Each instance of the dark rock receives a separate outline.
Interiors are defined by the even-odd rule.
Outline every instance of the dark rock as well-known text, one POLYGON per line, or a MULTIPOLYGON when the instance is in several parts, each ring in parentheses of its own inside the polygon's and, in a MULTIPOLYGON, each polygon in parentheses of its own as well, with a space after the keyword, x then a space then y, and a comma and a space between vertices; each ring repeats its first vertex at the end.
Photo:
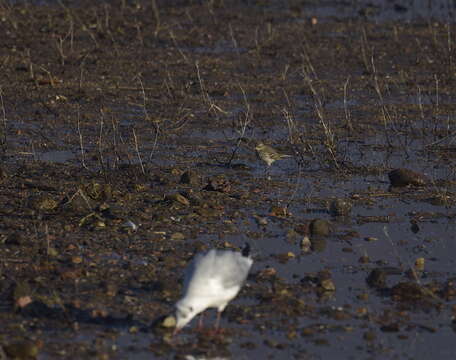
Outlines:
POLYGON ((230 191, 231 189, 231 185, 227 178, 223 175, 216 175, 218 176, 213 176, 208 179, 208 183, 204 189, 204 190, 211 191, 215 191, 225 193, 230 191))
POLYGON ((20 245, 24 245, 24 243, 26 243, 24 236, 19 232, 14 232, 7 235, 5 241, 4 239, 4 244, 7 245, 13 245, 17 246, 20 245))
POLYGON ((321 252, 325 250, 327 245, 327 241, 321 237, 316 236, 318 237, 313 237, 311 240, 311 250, 317 252, 321 252))
POLYGON ((25 342, 21 342, 9 344, 3 347, 4 351, 10 358, 19 360, 24 359, 35 359, 39 352, 40 348, 40 344, 33 342, 23 341, 25 342))
POLYGON ((367 278, 366 281, 368 285, 375 288, 381 288, 379 289, 386 288, 386 286, 387 273, 385 270, 378 268, 374 268, 371 272, 367 278))
POLYGON ((393 299, 397 301, 417 301, 423 299, 426 295, 425 290, 418 284, 414 282, 401 282, 394 286, 391 290, 393 299))
POLYGON ((29 281, 19 281, 14 284, 12 295, 12 300, 16 301, 21 298, 26 296, 30 296, 32 293, 30 286, 28 282, 29 281))
POLYGON ((190 201, 184 196, 179 193, 173 193, 175 194, 170 194, 165 196, 165 201, 173 202, 182 204, 183 205, 188 206, 190 205, 190 201))
POLYGON ((331 202, 329 211, 332 216, 346 216, 350 214, 352 207, 352 202, 347 199, 337 198, 339 199, 336 199, 331 202))
POLYGON ((375 332, 371 331, 366 331, 363 336, 364 340, 371 342, 375 340, 376 340, 376 336, 375 332))
POLYGON ((194 186, 196 186, 200 184, 200 179, 198 175, 195 171, 191 170, 189 170, 185 172, 181 175, 180 182, 182 184, 188 184, 194 186))
POLYGON ((417 233, 420 231, 420 228, 416 220, 412 219, 410 222, 411 224, 411 228, 410 228, 412 232, 416 234, 417 233))
MULTIPOLYGON (((448 301, 453 299, 456 298, 456 279, 449 279, 444 285, 443 289, 441 290, 439 295, 443 298, 448 301)), ((456 323, 456 316, 454 322, 456 323)))
POLYGON ((110 184, 102 184, 94 182, 93 182, 83 186, 84 192, 87 196, 94 200, 99 201, 104 201, 109 200, 112 196, 112 189, 110 184))
POLYGON ((393 323, 381 326, 381 331, 386 332, 396 332, 400 331, 400 328, 398 323, 396 322, 394 323, 393 323))
POLYGON ((331 231, 331 227, 329 222, 325 220, 321 219, 316 219, 312 220, 309 226, 310 234, 313 236, 327 236, 329 235, 331 231))
POLYGON ((28 199, 28 203, 29 207, 33 209, 38 211, 45 212, 54 210, 58 207, 59 203, 59 202, 54 199, 50 196, 45 194, 41 195, 32 196, 28 199))
POLYGON ((277 206, 275 205, 271 207, 269 215, 271 216, 278 217, 286 217, 290 215, 290 214, 287 207, 277 206))
POLYGON ((429 179, 424 175, 405 168, 401 168, 390 171, 388 175, 390 182, 391 187, 419 186, 424 186, 429 183, 429 179))
POLYGON ((1 182, 7 178, 8 176, 6 172, 3 167, 0 167, 0 182, 1 182))

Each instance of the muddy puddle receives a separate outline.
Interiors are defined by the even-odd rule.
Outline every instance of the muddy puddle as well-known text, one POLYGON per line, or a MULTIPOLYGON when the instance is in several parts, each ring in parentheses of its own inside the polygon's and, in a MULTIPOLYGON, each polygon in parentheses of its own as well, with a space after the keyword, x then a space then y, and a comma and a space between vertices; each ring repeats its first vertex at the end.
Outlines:
POLYGON ((243 359, 266 358, 327 359, 453 359, 455 354, 456 309, 455 232, 456 33, 453 3, 446 1, 247 1, 132 1, 95 2, 0 1, 0 359, 243 359), (164 321, 181 295, 183 273, 192 256, 212 248, 240 249, 248 241, 255 261, 245 286, 223 313, 221 333, 210 331, 216 313, 209 311, 202 331, 195 320, 174 337, 164 321), (268 166, 255 155, 259 142, 272 146, 278 153, 289 155, 268 166))

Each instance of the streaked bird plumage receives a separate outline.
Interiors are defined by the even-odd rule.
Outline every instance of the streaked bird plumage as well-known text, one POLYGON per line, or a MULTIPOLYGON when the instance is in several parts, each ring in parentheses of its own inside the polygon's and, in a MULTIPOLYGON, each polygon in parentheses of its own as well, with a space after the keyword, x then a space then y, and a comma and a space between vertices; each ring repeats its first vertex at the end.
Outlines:
POLYGON ((268 165, 268 167, 272 165, 276 160, 279 160, 284 158, 291 157, 291 155, 283 154, 280 153, 272 147, 261 142, 256 145, 255 149, 258 157, 268 165))

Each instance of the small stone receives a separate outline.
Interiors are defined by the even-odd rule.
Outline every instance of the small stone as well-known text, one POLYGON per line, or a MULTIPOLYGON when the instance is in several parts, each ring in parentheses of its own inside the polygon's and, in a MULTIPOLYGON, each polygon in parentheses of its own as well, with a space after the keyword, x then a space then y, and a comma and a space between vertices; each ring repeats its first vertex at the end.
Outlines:
POLYGON ((378 240, 378 238, 372 237, 365 237, 364 240, 368 242, 373 242, 378 240))
POLYGON ((280 344, 278 341, 271 339, 266 339, 262 342, 267 346, 268 346, 272 348, 277 348, 281 345, 280 344))
POLYGON ((10 358, 20 360, 24 359, 36 358, 39 352, 40 348, 40 344, 33 342, 25 341, 23 342, 14 343, 4 346, 3 348, 5 352, 10 358))
POLYGON ((248 342, 245 342, 241 344, 240 345, 240 346, 242 349, 253 350, 257 348, 257 347, 256 343, 250 341, 246 341, 248 342))
POLYGON ((116 284, 114 283, 109 282, 104 284, 105 292, 107 296, 112 297, 116 296, 118 292, 118 288, 116 284))
POLYGON ((3 349, 3 348, 0 344, 0 360, 7 360, 7 356, 3 349))
POLYGON ((302 223, 304 224, 299 224, 295 226, 295 231, 301 235, 306 236, 310 235, 309 234, 309 223, 302 223))
POLYGON ((148 188, 147 185, 138 183, 136 184, 134 184, 134 190, 137 192, 143 192, 147 191, 148 188))
POLYGON ((376 339, 376 335, 375 332, 371 331, 366 331, 368 332, 365 332, 363 336, 364 340, 369 341, 374 341, 376 339))
POLYGON ((166 200, 179 203, 183 205, 188 206, 190 205, 190 201, 185 197, 182 195, 178 193, 173 194, 167 195, 166 194, 165 200, 166 200))
POLYGON ((302 329, 301 334, 303 336, 308 337, 306 336, 311 336, 315 334, 315 330, 314 329, 310 327, 305 327, 307 328, 302 329))
POLYGON ((311 247, 312 251, 319 252, 321 252, 325 250, 327 245, 327 241, 324 238, 320 237, 313 237, 311 241, 311 247))
POLYGON ((49 255, 51 257, 57 257, 59 254, 56 248, 52 247, 49 247, 47 250, 47 255, 49 255))
POLYGON ((422 257, 415 259, 415 268, 420 271, 423 271, 425 266, 425 259, 422 257))
POLYGON ((320 346, 329 346, 329 340, 327 339, 319 338, 314 340, 314 344, 320 346))
POLYGON ((350 214, 352 207, 352 202, 347 199, 338 198, 338 199, 333 200, 330 205, 330 214, 333 216, 346 216, 350 214))
POLYGON ((38 211, 51 211, 57 208, 59 204, 58 202, 48 195, 37 195, 39 196, 34 196, 30 198, 29 199, 29 206, 34 209, 38 211))
POLYGON ((324 290, 329 291, 335 291, 336 289, 334 282, 333 283, 332 279, 325 279, 320 282, 320 285, 324 290))
POLYGON ((399 324, 397 323, 389 323, 391 324, 384 325, 380 327, 380 330, 384 332, 399 332, 400 330, 399 324))
POLYGON ((83 215, 87 214, 87 211, 91 211, 94 206, 95 202, 87 196, 86 195, 83 190, 78 190, 75 194, 68 199, 68 202, 65 203, 65 208, 69 208, 69 209, 77 214, 83 215))
MULTIPOLYGON (((355 313, 357 317, 361 317, 368 316, 369 314, 369 309, 370 308, 362 306, 364 307, 360 307, 355 310, 355 313)), ((361 298, 361 300, 365 299, 366 301, 368 298, 368 294, 366 294, 366 297, 361 298)))
POLYGON ((410 221, 411 225, 410 230, 415 234, 419 232, 420 230, 420 228, 416 220, 413 219, 410 221))
POLYGON ((139 332, 139 328, 136 326, 131 326, 129 329, 129 333, 132 334, 137 334, 139 332))
POLYGON ((167 328, 174 328, 176 325, 176 319, 174 315, 167 315, 163 320, 161 324, 162 327, 167 328))
POLYGON ((443 194, 438 194, 432 197, 428 200, 432 205, 437 206, 448 206, 451 202, 452 198, 450 196, 443 194))
POLYGON ((189 170, 185 172, 181 175, 180 182, 182 184, 188 184, 194 186, 198 185, 200 183, 200 179, 198 175, 195 171, 191 170, 189 170))
POLYGON ((131 232, 136 232, 138 229, 138 225, 134 223, 134 222, 129 219, 128 219, 121 225, 124 230, 130 233, 131 232))
POLYGON ((405 168, 401 168, 390 171, 388 175, 390 182, 391 187, 419 186, 424 186, 429 183, 429 179, 424 175, 405 168))
POLYGON ((377 268, 376 268, 371 271, 371 272, 367 278, 366 281, 369 286, 376 288, 386 288, 386 286, 387 272, 381 269, 377 268))
POLYGON ((270 267, 266 267, 266 268, 260 271, 257 275, 258 278, 268 278, 276 276, 277 272, 278 271, 274 268, 270 267))
POLYGON ((268 221, 266 217, 262 217, 257 215, 253 215, 253 216, 255 219, 258 225, 265 226, 268 224, 268 221))
POLYGON ((26 241, 25 237, 20 233, 18 232, 14 232, 12 233, 7 235, 4 241, 4 244, 7 245, 23 245, 26 241))
POLYGON ((1 182, 7 178, 8 176, 8 175, 2 166, 1 168, 0 166, 0 182, 1 182))
POLYGON ((309 226, 310 234, 313 236, 327 236, 329 235, 331 231, 331 227, 329 222, 325 220, 321 219, 316 219, 312 220, 309 226))
POLYGON ((95 229, 99 230, 102 229, 106 228, 106 226, 107 226, 105 221, 101 220, 96 220, 98 221, 95 221, 94 225, 95 229))
POLYGON ((15 305, 16 308, 20 309, 25 308, 25 307, 33 302, 33 299, 29 296, 23 296, 18 298, 17 298, 14 305, 15 305))
POLYGON ((181 241, 185 239, 185 235, 183 233, 179 232, 176 232, 171 235, 170 240, 175 241, 181 241))
POLYGON ((286 335, 287 339, 289 340, 293 340, 297 338, 298 334, 295 330, 293 330, 289 331, 286 335))
POLYGON ((218 176, 213 176, 208 179, 208 183, 204 189, 204 190, 209 191, 215 191, 225 193, 230 192, 231 188, 231 185, 228 179, 223 175, 216 175, 218 176))
POLYGON ((276 206, 272 206, 270 210, 270 216, 279 217, 286 217, 290 215, 290 214, 287 207, 276 206))
POLYGON ((14 286, 13 292, 12 294, 14 301, 17 301, 18 299, 32 295, 32 291, 28 282, 26 281, 18 281, 14 286))
POLYGON ((295 257, 295 254, 291 252, 289 252, 285 253, 277 254, 277 258, 280 263, 285 263, 289 260, 295 257))
POLYGON ((177 176, 182 174, 182 170, 177 168, 172 168, 170 172, 172 173, 170 174, 177 176))
POLYGON ((290 243, 294 243, 294 242, 299 235, 295 230, 291 229, 290 228, 287 232, 286 237, 288 242, 290 243))
POLYGON ((73 256, 71 260, 73 264, 81 264, 83 260, 82 257, 78 256, 73 256))
POLYGON ((425 292, 422 287, 418 284, 414 282, 403 282, 396 285, 391 289, 392 297, 394 300, 407 302, 420 300, 425 296, 425 292))
POLYGON ((311 247, 312 245, 310 240, 308 236, 304 236, 302 240, 301 241, 300 246, 301 250, 303 253, 307 253, 311 251, 311 247))
POLYGON ((107 184, 103 184, 92 182, 94 183, 87 184, 82 187, 85 194, 92 199, 98 201, 102 201, 107 200, 111 197, 112 193, 111 185, 107 184))

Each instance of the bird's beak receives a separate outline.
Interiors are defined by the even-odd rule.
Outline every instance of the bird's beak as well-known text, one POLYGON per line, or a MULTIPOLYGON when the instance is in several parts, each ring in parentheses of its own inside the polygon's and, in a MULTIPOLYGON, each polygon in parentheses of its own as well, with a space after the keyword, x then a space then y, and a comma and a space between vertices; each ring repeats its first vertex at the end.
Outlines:
POLYGON ((176 327, 173 332, 173 338, 175 336, 180 332, 181 328, 176 327))

